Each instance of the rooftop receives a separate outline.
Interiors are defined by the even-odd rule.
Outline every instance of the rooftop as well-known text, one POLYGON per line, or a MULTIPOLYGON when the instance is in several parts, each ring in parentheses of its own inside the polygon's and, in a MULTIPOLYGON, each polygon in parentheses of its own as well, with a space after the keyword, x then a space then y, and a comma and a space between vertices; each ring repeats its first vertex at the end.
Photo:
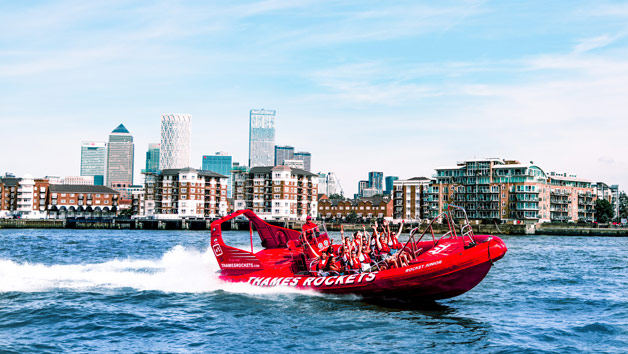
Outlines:
POLYGON ((250 173, 271 173, 272 170, 277 170, 278 167, 285 170, 286 169, 290 169, 292 174, 303 176, 307 176, 318 177, 318 175, 304 170, 303 169, 293 168, 286 166, 257 166, 259 167, 254 167, 250 169, 250 173))
POLYGON ((189 167, 185 167, 187 168, 175 169, 167 169, 161 170, 160 174, 163 175, 170 175, 168 176, 179 175, 177 174, 182 173, 191 172, 196 173, 200 176, 212 177, 221 178, 228 178, 228 177, 218 173, 212 171, 206 170, 199 170, 189 167))
POLYGON ((117 128, 112 131, 112 133, 129 134, 131 133, 127 130, 127 128, 122 124, 120 124, 117 128))
POLYGON ((49 186, 50 193, 88 193, 118 194, 120 193, 110 188, 105 186, 91 185, 65 185, 53 184, 49 186))

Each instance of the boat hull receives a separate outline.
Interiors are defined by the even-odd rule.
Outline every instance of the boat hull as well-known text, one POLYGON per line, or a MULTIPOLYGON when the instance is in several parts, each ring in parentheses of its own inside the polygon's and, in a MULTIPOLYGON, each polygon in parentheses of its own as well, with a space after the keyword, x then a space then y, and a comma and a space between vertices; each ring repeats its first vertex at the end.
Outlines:
POLYGON ((355 294, 367 298, 387 298, 435 300, 450 298, 460 295, 472 289, 481 282, 490 270, 494 261, 502 257, 506 251, 506 247, 502 240, 493 236, 478 236, 477 238, 485 241, 469 249, 447 255, 431 255, 427 254, 423 261, 413 263, 405 267, 367 273, 327 276, 305 276, 289 274, 281 274, 271 268, 251 273, 239 275, 220 275, 221 279, 232 282, 244 282, 255 286, 266 287, 281 286, 332 294, 355 294))

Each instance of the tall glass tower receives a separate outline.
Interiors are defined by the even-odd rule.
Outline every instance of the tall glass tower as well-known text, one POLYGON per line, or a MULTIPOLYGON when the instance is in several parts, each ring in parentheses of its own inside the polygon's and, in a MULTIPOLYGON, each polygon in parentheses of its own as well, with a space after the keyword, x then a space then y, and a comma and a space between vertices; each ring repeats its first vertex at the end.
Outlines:
POLYGON ((383 192, 383 172, 377 172, 373 171, 375 172, 369 172, 368 185, 369 188, 373 188, 377 190, 377 194, 382 194, 383 192))
POLYGON ((105 142, 84 141, 81 145, 81 161, 80 176, 94 176, 94 185, 104 185, 104 179, 106 171, 107 151, 107 143, 105 142))
POLYGON ((385 179, 385 189, 384 194, 387 195, 392 195, 394 181, 398 180, 400 178, 396 176, 386 176, 385 179))
POLYGON ((294 158, 294 147, 290 146, 275 146, 275 151, 274 166, 276 166, 283 165, 285 160, 293 160, 294 158))
POLYGON ((275 130, 275 120, 276 110, 252 109, 250 113, 249 155, 249 167, 264 166, 273 166, 274 162, 275 130))
POLYGON ((161 170, 170 169, 176 169, 190 167, 191 143, 191 115, 187 114, 171 114, 169 115, 162 115, 161 124, 161 139, 160 160, 159 165, 161 170))
POLYGON ((107 175, 106 180, 107 186, 111 187, 117 184, 128 185, 133 185, 134 159, 134 145, 132 136, 122 123, 117 128, 113 130, 109 136, 107 155, 107 175))
POLYGON ((148 144, 148 150, 146 154, 146 166, 143 172, 150 173, 156 173, 160 170, 159 166, 160 160, 160 144, 154 143, 148 144))
POLYGON ((218 152, 214 155, 203 155, 202 160, 202 169, 218 173, 228 177, 227 192, 227 197, 231 199, 232 193, 232 180, 231 176, 232 166, 232 156, 231 156, 224 152, 218 152))

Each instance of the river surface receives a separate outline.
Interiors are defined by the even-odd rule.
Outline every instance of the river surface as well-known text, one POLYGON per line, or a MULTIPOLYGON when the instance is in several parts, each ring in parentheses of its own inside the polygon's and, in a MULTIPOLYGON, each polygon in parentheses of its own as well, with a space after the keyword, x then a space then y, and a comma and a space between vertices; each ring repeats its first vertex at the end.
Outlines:
MULTIPOLYGON (((217 264, 211 251, 208 232, 181 231, 115 230, 0 230, 0 353, 107 353, 200 353, 221 352, 280 353, 284 352, 439 353, 628 353, 628 238, 592 237, 503 236, 509 250, 476 288, 456 298, 419 304, 367 303, 355 296, 331 296, 278 288, 264 289, 242 284, 226 284, 216 278, 217 264)), ((248 232, 225 232, 225 241, 246 249, 250 246, 248 232)))

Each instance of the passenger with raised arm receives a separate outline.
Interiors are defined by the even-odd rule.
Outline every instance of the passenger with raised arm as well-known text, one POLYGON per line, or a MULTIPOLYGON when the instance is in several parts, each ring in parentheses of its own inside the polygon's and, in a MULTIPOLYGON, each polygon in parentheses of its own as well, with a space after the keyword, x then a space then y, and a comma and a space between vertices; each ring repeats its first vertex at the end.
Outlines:
POLYGON ((393 265, 398 268, 397 260, 393 257, 391 257, 390 251, 390 247, 388 246, 387 241, 384 234, 377 234, 377 223, 373 226, 375 241, 376 239, 376 253, 378 253, 382 260, 386 262, 388 266, 389 265, 393 265))
POLYGON ((355 249, 351 251, 351 254, 349 258, 348 270, 351 272, 359 272, 361 269, 361 263, 358 256, 357 251, 355 249))
POLYGON ((357 254, 358 252, 358 259, 360 262, 360 267, 363 272, 365 272, 370 271, 371 267, 371 263, 370 250, 368 246, 368 242, 365 237, 362 242, 363 243, 359 244, 357 254))

